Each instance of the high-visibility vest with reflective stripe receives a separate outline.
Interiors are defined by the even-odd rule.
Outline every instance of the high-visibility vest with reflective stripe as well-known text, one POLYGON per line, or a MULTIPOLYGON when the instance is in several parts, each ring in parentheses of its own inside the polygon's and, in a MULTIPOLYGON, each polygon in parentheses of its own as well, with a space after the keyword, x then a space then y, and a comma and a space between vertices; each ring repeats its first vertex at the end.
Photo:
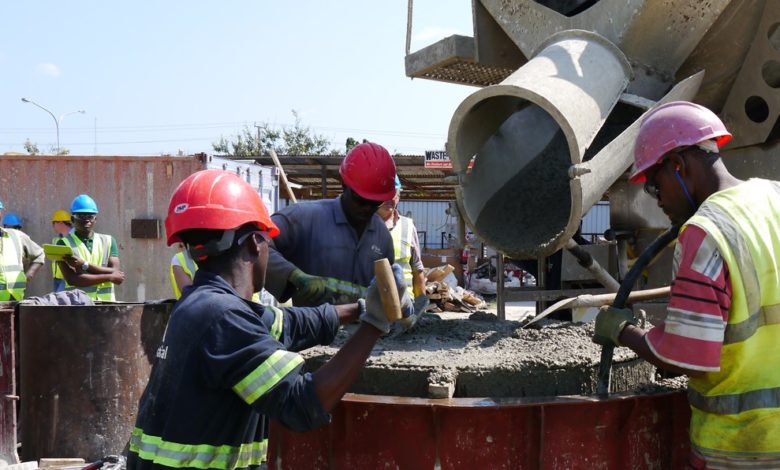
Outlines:
MULTIPOLYGON (((112 238, 110 235, 95 233, 93 235, 93 241, 91 253, 87 248, 85 244, 76 236, 73 230, 67 236, 63 237, 65 244, 73 249, 74 253, 89 263, 95 266, 107 267, 111 248, 112 238)), ((105 282, 93 286, 83 287, 77 287, 86 293, 92 300, 110 301, 114 301, 115 299, 113 282, 105 282)), ((76 287, 69 285, 66 280, 66 288, 72 288, 76 287)))
POLYGON ((259 442, 246 443, 239 446, 199 444, 184 444, 166 441, 157 436, 145 434, 140 428, 134 428, 129 441, 129 451, 137 454, 139 458, 163 466, 177 468, 221 469, 225 470, 246 468, 252 466, 257 466, 266 461, 268 442, 267 438, 259 442))
MULTIPOLYGON (((191 280, 194 279, 195 272, 197 272, 198 268, 197 264, 192 259, 187 252, 181 251, 174 256, 179 260, 179 265, 185 273, 191 280)), ((172 288, 176 299, 181 298, 181 292, 176 281, 173 270, 173 263, 169 267, 169 275, 172 288)), ((256 291, 253 295, 251 300, 260 304, 260 295, 256 291)))
POLYGON ((400 216, 396 224, 390 232, 392 237, 394 249, 395 262, 399 264, 403 271, 403 276, 408 288, 412 288, 413 275, 410 262, 412 254, 415 227, 410 218, 404 216, 400 216))
MULTIPOLYGON (((52 261, 52 273, 53 277, 55 280, 60 279, 64 279, 64 276, 63 276, 58 264, 56 261, 52 261)), ((54 237, 52 240, 52 244, 57 244, 59 240, 60 240, 64 237, 59 236, 58 237, 54 237)))
POLYGON ((715 193, 706 200, 687 224, 694 224, 707 232, 716 242, 729 271, 732 294, 721 354, 720 371, 707 373, 701 378, 691 378, 689 384, 689 399, 692 410, 690 432, 693 449, 704 457, 710 466, 744 461, 761 462, 764 468, 780 468, 780 183, 753 179, 734 187, 715 193))
MULTIPOLYGON (((181 251, 174 256, 178 259, 179 265, 184 272, 190 279, 194 279, 194 275, 198 268, 195 262, 185 251, 181 251)), ((173 269, 174 265, 172 262, 169 268, 170 282, 176 299, 181 298, 181 292, 176 281, 173 269)))
POLYGON ((0 238, 0 301, 19 300, 23 299, 26 286, 26 277, 23 266, 23 257, 24 253, 22 244, 17 231, 13 229, 3 229, 0 238))

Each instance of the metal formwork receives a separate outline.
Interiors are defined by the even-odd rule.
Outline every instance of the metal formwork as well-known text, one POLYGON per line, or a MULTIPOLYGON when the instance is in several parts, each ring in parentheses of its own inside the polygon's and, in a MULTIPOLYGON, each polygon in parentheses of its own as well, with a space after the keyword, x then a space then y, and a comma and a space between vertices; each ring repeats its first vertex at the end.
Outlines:
POLYGON ((494 469, 675 469, 684 467, 689 452, 687 432, 690 413, 684 392, 651 395, 612 396, 604 401, 589 397, 541 397, 537 399, 422 399, 348 394, 334 411, 332 422, 326 427, 306 433, 294 433, 272 422, 269 453, 269 468, 278 470, 306 468, 311 469, 384 468, 446 470, 489 468, 494 469))
POLYGON ((172 304, 106 304, 90 306, 20 306, 21 403, 22 437, 22 455, 24 460, 35 460, 45 457, 81 457, 91 461, 122 452, 133 428, 138 401, 146 385, 157 350, 161 342, 172 304))
POLYGON ((18 458, 16 446, 17 439, 16 404, 18 397, 16 392, 15 365, 14 314, 13 304, 9 302, 0 302, 0 466, 18 463, 18 458))

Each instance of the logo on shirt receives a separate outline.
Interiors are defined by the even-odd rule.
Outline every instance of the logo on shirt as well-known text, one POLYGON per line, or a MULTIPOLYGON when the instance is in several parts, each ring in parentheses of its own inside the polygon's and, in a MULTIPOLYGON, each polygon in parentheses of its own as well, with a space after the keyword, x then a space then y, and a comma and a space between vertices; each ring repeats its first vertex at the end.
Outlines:
POLYGON ((177 205, 176 205, 174 209, 174 213, 178 214, 183 212, 187 210, 189 206, 187 203, 181 203, 177 205))
POLYGON ((156 357, 164 360, 167 356, 168 346, 161 346, 157 349, 156 356, 156 357))
POLYGON ((371 249, 375 254, 380 255, 382 254, 382 252, 380 248, 377 245, 373 244, 371 245, 371 249))

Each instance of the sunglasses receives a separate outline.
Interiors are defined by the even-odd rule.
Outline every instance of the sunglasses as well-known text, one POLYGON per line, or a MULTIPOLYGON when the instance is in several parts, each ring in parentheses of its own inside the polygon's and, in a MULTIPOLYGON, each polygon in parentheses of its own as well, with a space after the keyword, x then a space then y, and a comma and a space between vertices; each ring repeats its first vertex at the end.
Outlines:
POLYGON ((236 245, 240 245, 244 243, 250 236, 257 234, 259 234, 261 238, 261 241, 264 242, 268 243, 269 242, 269 238, 267 234, 267 232, 258 230, 259 231, 254 231, 247 233, 242 236, 236 241, 236 245))
POLYGON ((368 207, 376 209, 383 204, 384 201, 375 201, 366 199, 359 195, 357 193, 350 189, 350 196, 356 204, 364 207, 368 207))
POLYGON ((73 217, 74 218, 80 221, 85 222, 92 221, 96 219, 96 215, 94 214, 74 214, 73 217))

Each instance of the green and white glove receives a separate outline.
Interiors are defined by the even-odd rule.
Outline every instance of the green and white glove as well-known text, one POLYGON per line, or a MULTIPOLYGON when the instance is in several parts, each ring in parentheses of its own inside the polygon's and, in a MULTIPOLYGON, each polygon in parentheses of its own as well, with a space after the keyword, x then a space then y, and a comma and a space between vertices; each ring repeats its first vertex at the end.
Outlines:
POLYGON ((322 277, 309 275, 296 268, 290 275, 288 279, 296 288, 295 297, 300 299, 312 305, 319 305, 328 301, 331 295, 328 285, 328 280, 322 277))
POLYGON ((628 308, 616 308, 609 306, 605 306, 600 309, 595 321, 595 333, 593 339, 594 342, 603 346, 620 346, 619 337, 624 328, 629 324, 635 325, 636 323, 632 309, 628 308))
MULTIPOLYGON (((361 302, 361 308, 360 321, 368 323, 380 330, 384 334, 390 333, 391 323, 387 320, 381 300, 379 289, 376 285, 375 277, 370 283, 365 301, 365 311, 361 302)), ((402 316, 402 321, 407 318, 411 317, 414 313, 414 305, 409 295, 403 280, 403 274, 400 265, 394 264, 392 268, 399 297, 402 316)))

